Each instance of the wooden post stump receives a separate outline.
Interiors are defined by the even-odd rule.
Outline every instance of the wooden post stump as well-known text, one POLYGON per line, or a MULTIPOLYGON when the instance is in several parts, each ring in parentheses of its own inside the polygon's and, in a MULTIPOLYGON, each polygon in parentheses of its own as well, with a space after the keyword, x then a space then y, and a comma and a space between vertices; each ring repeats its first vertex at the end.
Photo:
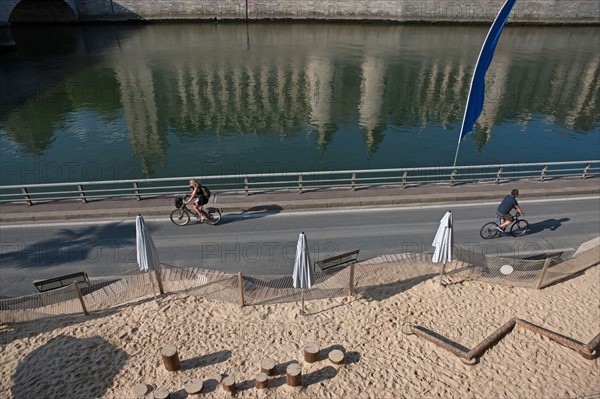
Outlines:
POLYGON ((159 387, 153 392, 154 399, 168 399, 170 398, 170 394, 169 390, 163 387, 159 387))
POLYGON ((207 380, 216 380, 219 385, 222 381, 222 375, 218 373, 217 374, 213 374, 208 377, 207 380))
POLYGON ((184 388, 188 395, 192 395, 199 394, 201 391, 203 387, 203 381, 198 379, 192 379, 191 381, 187 382, 184 386, 184 388))
POLYGON ((344 364, 345 360, 345 356, 343 352, 340 350, 333 350, 329 353, 328 357, 331 362, 337 365, 339 365, 344 364))
POLYGON ((224 378, 222 382, 223 389, 227 392, 231 393, 235 392, 236 388, 236 384, 234 378, 230 376, 229 376, 225 378, 224 378))
POLYGON ((132 389, 133 395, 137 398, 142 398, 147 394, 149 390, 147 385, 145 384, 140 383, 133 386, 132 389))
POLYGON ((274 375, 276 365, 274 360, 270 358, 266 358, 261 362, 261 366, 260 371, 268 376, 270 376, 274 375))
POLYGON ((287 367, 286 372, 286 381, 287 385, 294 387, 302 385, 301 384, 302 370, 301 366, 297 363, 292 363, 287 367))
POLYGON ((169 371, 176 371, 180 369, 181 365, 177 351, 176 347, 172 345, 167 345, 161 349, 161 353, 163 361, 165 368, 169 371))
POLYGON ((255 380, 256 382, 256 388, 259 389, 264 389, 268 387, 268 376, 265 372, 262 372, 258 373, 255 380))
POLYGON ((315 342, 311 342, 311 343, 306 344, 304 348, 304 360, 309 363, 313 363, 319 361, 320 359, 320 348, 319 344, 315 342))

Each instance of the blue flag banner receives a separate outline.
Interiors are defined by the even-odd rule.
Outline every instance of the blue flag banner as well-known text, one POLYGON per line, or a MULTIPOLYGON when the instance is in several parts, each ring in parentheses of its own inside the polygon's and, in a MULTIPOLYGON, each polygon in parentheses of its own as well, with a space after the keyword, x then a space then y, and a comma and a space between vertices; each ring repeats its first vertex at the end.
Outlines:
MULTIPOLYGON (((464 136, 472 130, 475 122, 482 112, 485 93, 485 77, 488 69, 493 57, 495 49, 505 24, 514 5, 517 0, 507 0, 494 21, 490 29, 480 52, 474 72, 468 97, 464 116, 458 142, 459 145, 464 136)), ((456 156, 458 155, 458 146, 457 148, 456 156)), ((456 165, 456 157, 454 164, 456 165)))

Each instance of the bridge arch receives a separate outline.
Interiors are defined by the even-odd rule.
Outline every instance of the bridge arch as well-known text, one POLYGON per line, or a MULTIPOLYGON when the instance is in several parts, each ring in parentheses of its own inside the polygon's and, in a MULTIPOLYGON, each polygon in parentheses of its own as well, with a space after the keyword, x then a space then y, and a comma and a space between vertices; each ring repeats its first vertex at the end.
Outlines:
POLYGON ((47 23, 73 23, 78 21, 78 12, 75 4, 75 0, 13 0, 12 8, 7 13, 7 22, 11 24, 24 24, 47 23))

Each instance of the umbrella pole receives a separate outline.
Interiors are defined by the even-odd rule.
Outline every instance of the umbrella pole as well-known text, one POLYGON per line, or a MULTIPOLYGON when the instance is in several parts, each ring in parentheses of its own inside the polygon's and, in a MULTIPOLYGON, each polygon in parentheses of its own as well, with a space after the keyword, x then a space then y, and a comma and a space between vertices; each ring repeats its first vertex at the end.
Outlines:
POLYGON ((446 264, 446 262, 443 262, 442 265, 440 275, 440 280, 439 282, 442 287, 444 287, 443 278, 444 273, 446 264))
POLYGON ((305 314, 304 303, 304 288, 302 288, 301 297, 301 314, 303 315, 305 314))
POLYGON ((154 282, 151 275, 149 271, 148 270, 148 275, 152 286, 152 290, 155 301, 158 305, 158 300, 156 295, 154 282))

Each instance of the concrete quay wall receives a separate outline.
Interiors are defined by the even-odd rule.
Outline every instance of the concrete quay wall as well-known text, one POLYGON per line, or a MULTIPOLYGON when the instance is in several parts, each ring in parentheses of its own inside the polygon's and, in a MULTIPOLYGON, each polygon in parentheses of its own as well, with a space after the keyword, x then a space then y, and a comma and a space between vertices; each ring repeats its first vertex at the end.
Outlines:
MULTIPOLYGON (((140 0, 74 0, 79 21, 166 20, 293 20, 332 21, 370 20, 379 21, 441 23, 491 23, 505 0, 425 0, 421 1, 413 0, 283 0, 279 1, 267 0, 167 0, 162 1, 140 0)), ((600 24, 600 0, 518 0, 512 12, 509 23, 528 24, 600 24)))

